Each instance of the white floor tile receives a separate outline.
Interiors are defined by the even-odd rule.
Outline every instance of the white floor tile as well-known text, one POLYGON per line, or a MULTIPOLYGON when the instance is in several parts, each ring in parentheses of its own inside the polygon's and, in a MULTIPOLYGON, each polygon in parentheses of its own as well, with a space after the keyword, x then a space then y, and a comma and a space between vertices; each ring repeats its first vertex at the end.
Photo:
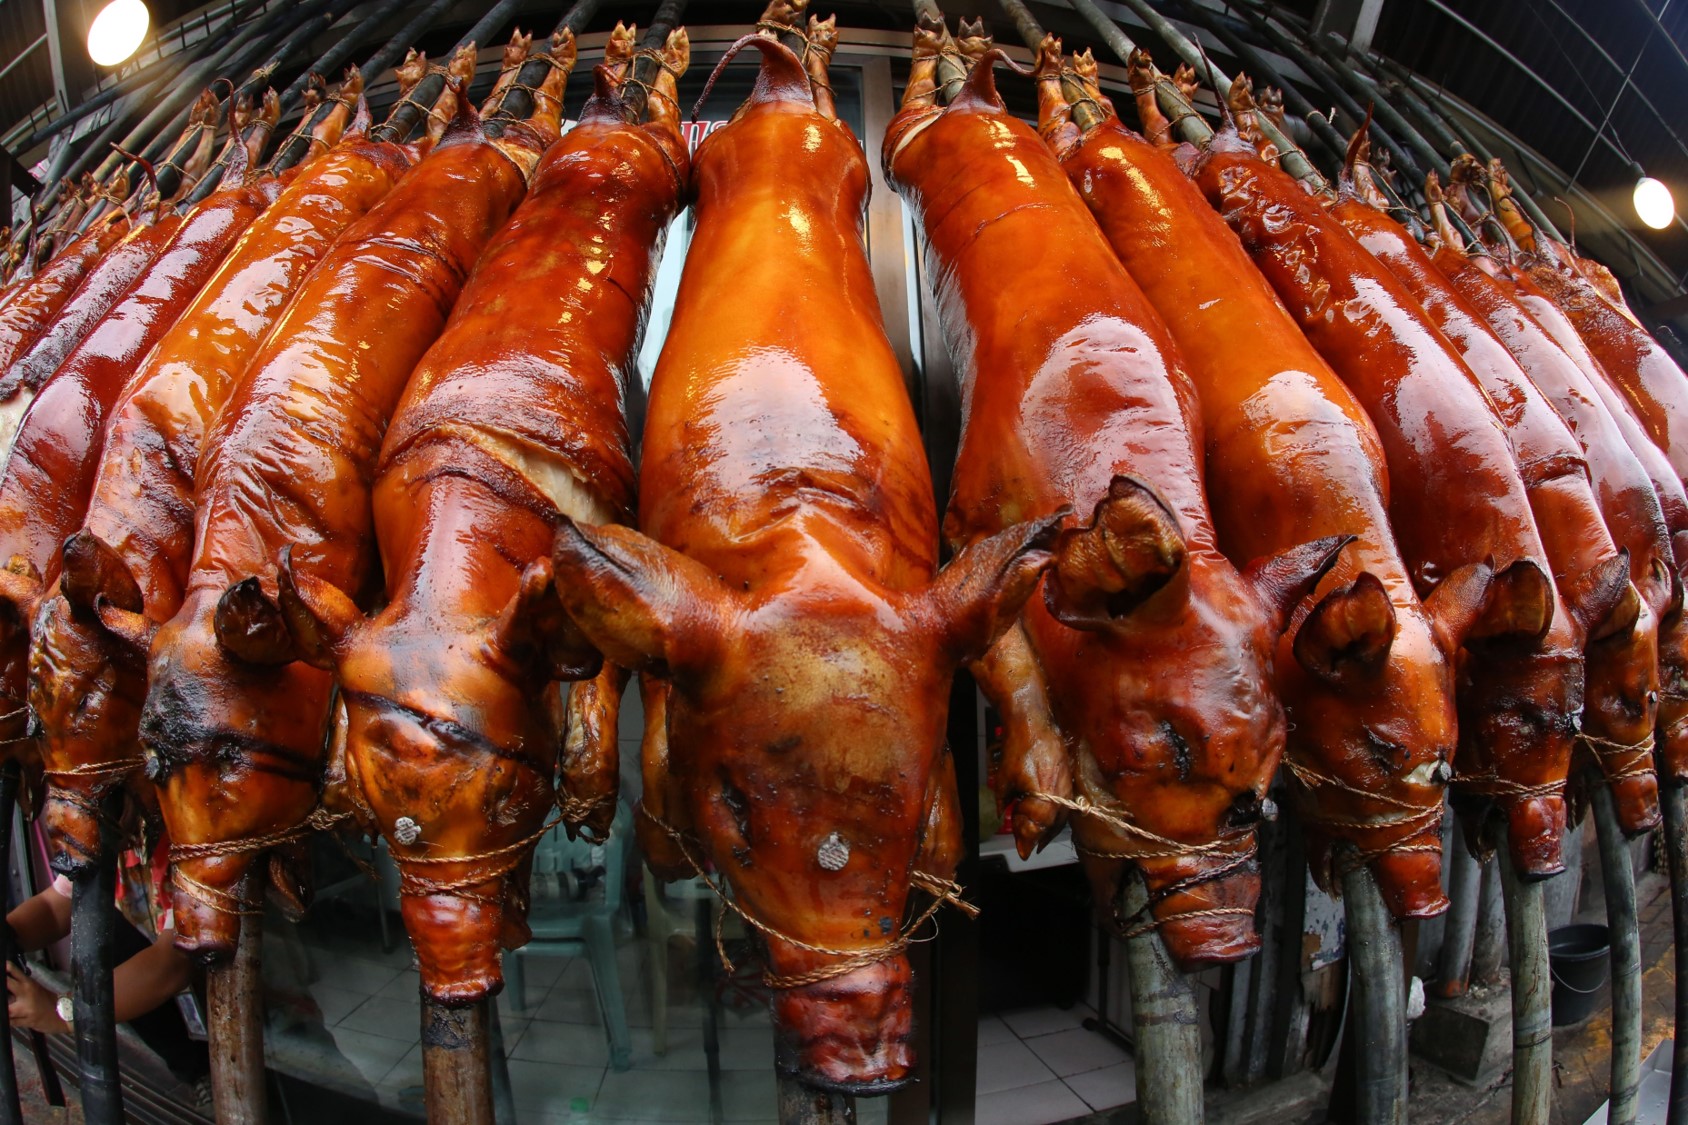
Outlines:
POLYGON ((997 1015, 1021 1038, 1029 1038, 1082 1027, 1083 1020, 1093 1014, 1087 1006, 1075 1004, 1072 1008, 1063 1009, 1050 1005, 1001 1012, 997 1015))
POLYGON ((600 1068, 563 1065, 556 1062, 537 1063, 513 1058, 508 1064, 514 1101, 524 1120, 530 1114, 560 1114, 567 1111, 573 1099, 580 1097, 593 1104, 597 1101, 605 1072, 600 1068))
MULTIPOLYGON (((723 1115, 728 1122, 775 1121, 778 1113, 777 1086, 770 1058, 769 1065, 761 1072, 741 1071, 724 1073, 722 1079, 723 1115)), ((695 1120, 708 1121, 706 1101, 703 1115, 695 1120)))
POLYGON ((417 999, 420 995, 420 972, 405 969, 380 989, 375 995, 393 999, 417 999))
POLYGON ((386 964, 363 957, 327 953, 321 950, 313 950, 312 957, 318 983, 370 995, 378 992, 401 973, 403 967, 386 964))
POLYGON ((1101 1034, 1080 1028, 1027 1039, 1025 1043, 1057 1076, 1064 1077, 1116 1065, 1131 1058, 1127 1051, 1101 1034))
POLYGON ((334 1028, 333 1035, 335 1049, 372 1085, 377 1085, 416 1044, 414 1040, 408 1041, 380 1036, 346 1028, 334 1028))
POLYGON ((1059 1080, 980 1095, 976 1102, 975 1125, 1048 1125, 1087 1115, 1091 1110, 1083 1100, 1059 1080))
POLYGON ((1056 1075, 1027 1047, 1018 1040, 980 1047, 978 1054, 976 1089, 980 1095, 1018 1087, 1031 1086, 1056 1080, 1056 1075))
POLYGON ((603 1067, 609 1065, 609 1048, 605 1033, 601 1027, 534 1020, 510 1053, 510 1057, 539 1063, 560 1063, 572 1066, 603 1067))
POLYGON ((984 1016, 978 1022, 978 1045, 984 1046, 1007 1041, 1017 1038, 1009 1027, 998 1016, 984 1016))
POLYGON ((1074 1075, 1065 1079, 1066 1084, 1095 1110, 1099 1111, 1113 1108, 1135 1101, 1135 1062, 1127 1062, 1074 1075))
POLYGON ((336 1026, 375 1035, 415 1042, 420 1038, 420 999, 416 997, 406 1000, 375 996, 366 1001, 340 1020, 336 1026))
MULTIPOLYGON (((633 1071, 623 1072, 607 1071, 593 1108, 594 1117, 601 1120, 649 1122, 699 1122, 709 1120, 709 1091, 707 1075, 700 1071, 633 1071)), ((746 1110, 737 1119, 753 1116, 767 1116, 769 1111, 748 1112, 756 1100, 753 1084, 745 1081, 755 1076, 735 1073, 723 1076, 723 1105, 725 1109, 729 1089, 734 1090, 734 1105, 744 1105, 746 1110)), ((772 1071, 767 1075, 768 1089, 772 1090, 772 1071)))
POLYGON ((367 994, 334 987, 326 984, 317 984, 310 987, 311 996, 321 1010, 322 1022, 327 1026, 332 1027, 367 999, 367 994))

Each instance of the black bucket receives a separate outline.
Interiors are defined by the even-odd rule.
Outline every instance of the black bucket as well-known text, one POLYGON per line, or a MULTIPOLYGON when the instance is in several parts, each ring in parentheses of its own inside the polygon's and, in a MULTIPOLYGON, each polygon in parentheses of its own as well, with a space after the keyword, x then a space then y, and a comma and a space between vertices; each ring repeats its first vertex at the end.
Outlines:
POLYGON ((1599 924, 1575 924, 1552 930, 1548 935, 1549 960, 1552 979, 1552 1024, 1556 1027, 1579 1023, 1587 1018, 1600 1006, 1599 996, 1610 972, 1609 928, 1599 924))

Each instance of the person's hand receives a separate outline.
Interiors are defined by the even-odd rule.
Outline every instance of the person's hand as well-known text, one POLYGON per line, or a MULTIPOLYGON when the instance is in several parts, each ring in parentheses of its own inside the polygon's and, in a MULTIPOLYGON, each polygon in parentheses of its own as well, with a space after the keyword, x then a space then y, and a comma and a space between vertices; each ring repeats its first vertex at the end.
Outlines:
POLYGON ((58 996, 24 971, 15 962, 7 962, 8 1015, 13 1026, 49 1033, 68 1033, 71 1029, 58 1014, 56 1008, 58 996))

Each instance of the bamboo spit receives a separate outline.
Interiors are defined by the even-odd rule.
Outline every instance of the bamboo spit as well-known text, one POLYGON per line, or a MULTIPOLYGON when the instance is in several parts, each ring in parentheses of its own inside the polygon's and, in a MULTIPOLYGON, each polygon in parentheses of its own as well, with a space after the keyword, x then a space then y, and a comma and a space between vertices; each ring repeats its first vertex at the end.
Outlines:
MULTIPOLYGON (((7 1011, 0 1007, 0 1039, 5 1045, 0 1051, 0 1125, 22 1125, 22 1114, 12 1049, 13 1040, 7 1011)), ((8 759, 0 769, 0 870, 10 872, 13 816, 22 768, 15 759, 8 759)), ((9 925, 0 920, 0 963, 10 964, 16 955, 15 945, 9 925)))
MULTIPOLYGON (((1194 991, 1187 977, 1177 968, 1156 930, 1125 939, 1136 1043, 1136 1077, 1137 1107, 1143 1121, 1152 1125, 1197 1125, 1204 1120, 1201 1034, 1194 991)), ((1141 876, 1126 879, 1121 917, 1136 917, 1147 911, 1148 893, 1141 876)))
MULTIPOLYGON (((1688 887, 1688 785, 1661 777, 1661 801, 1669 878, 1672 889, 1672 910, 1675 952, 1674 966, 1676 982, 1674 1027, 1688 1030, 1688 989, 1683 986, 1688 977, 1688 896, 1678 892, 1678 888, 1688 887)), ((1688 1125, 1688 1040, 1679 1029, 1674 1038, 1672 1079, 1666 1118, 1668 1125, 1688 1125)))
POLYGON ((1456 830, 1447 851, 1450 908, 1446 915, 1443 938, 1438 957, 1437 979, 1432 988, 1435 995, 1450 999, 1465 995, 1469 987, 1478 920, 1483 868, 1456 830))
POLYGON ((118 817, 124 795, 115 791, 102 805, 100 819, 100 857, 72 886, 72 931, 73 1021, 80 1075, 83 1118, 90 1125, 122 1125, 125 1119, 118 1061, 113 989, 116 862, 118 847, 118 817))
POLYGON ((1407 1050, 1401 934, 1368 866, 1352 862, 1342 878, 1350 984, 1348 1024, 1354 1037, 1356 1072, 1356 1120, 1367 1125, 1404 1125, 1407 1120, 1407 1050))
POLYGON ((1641 965, 1637 908, 1632 862, 1626 838, 1619 824, 1611 789, 1601 778, 1590 777, 1596 826, 1606 897, 1611 957, 1612 1026, 1611 1086, 1608 1122, 1612 1125, 1634 1125, 1638 1117, 1642 1028, 1641 965))
POLYGON ((207 1001, 212 1059, 211 1084, 215 1119, 222 1125, 264 1125, 268 1118, 263 1042, 263 1007, 261 973, 262 884, 249 876, 241 885, 239 897, 244 904, 236 953, 227 962, 207 968, 207 1001))
POLYGON ((1513 1022, 1513 1094, 1511 1112, 1512 1125, 1539 1125, 1549 1119, 1552 1095, 1551 989, 1548 960, 1544 881, 1519 879, 1510 857, 1503 852, 1495 860, 1502 881, 1508 929, 1513 1022))

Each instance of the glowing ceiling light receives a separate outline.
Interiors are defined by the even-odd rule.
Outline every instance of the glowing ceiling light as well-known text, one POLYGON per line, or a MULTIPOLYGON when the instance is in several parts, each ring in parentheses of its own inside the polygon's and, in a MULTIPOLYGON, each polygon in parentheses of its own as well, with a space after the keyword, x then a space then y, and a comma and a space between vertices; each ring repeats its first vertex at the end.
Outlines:
POLYGON ((88 37, 88 50, 93 61, 102 66, 114 66, 129 58, 139 47, 146 36, 150 23, 150 14, 143 0, 112 0, 96 16, 90 27, 88 37))
POLYGON ((1671 191, 1662 181, 1643 175, 1634 188, 1633 201, 1636 212, 1643 223, 1654 229, 1666 229, 1675 218, 1675 206, 1671 191))

